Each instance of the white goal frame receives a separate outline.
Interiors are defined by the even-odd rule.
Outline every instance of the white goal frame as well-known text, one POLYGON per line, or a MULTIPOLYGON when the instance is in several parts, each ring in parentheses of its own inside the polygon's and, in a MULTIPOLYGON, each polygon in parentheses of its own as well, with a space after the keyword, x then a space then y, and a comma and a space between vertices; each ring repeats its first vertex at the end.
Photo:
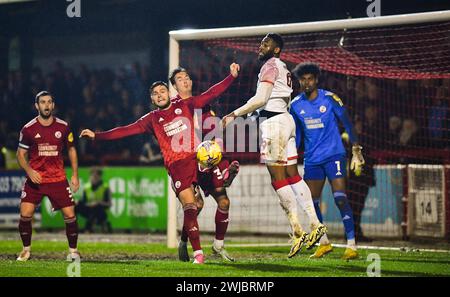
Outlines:
MULTIPOLYGON (((450 21, 450 10, 432 12, 373 17, 325 21, 283 24, 255 26, 209 29, 190 29, 171 31, 169 33, 169 72, 173 69, 179 66, 179 41, 188 40, 195 40, 237 37, 244 37, 264 35, 270 32, 275 32, 281 34, 328 31, 332 30, 355 29, 386 26, 402 25, 431 22, 450 21)), ((168 193, 168 212, 167 235, 167 246, 170 248, 176 248, 178 243, 177 234, 177 198, 173 191, 169 180, 168 193)), ((171 93, 176 93, 172 86, 170 86, 171 93)))

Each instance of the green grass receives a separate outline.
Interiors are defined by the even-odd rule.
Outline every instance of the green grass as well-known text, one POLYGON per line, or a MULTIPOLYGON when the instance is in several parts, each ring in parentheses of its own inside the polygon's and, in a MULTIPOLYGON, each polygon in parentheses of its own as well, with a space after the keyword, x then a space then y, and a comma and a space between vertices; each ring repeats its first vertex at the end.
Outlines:
MULTIPOLYGON (((227 263, 211 255, 209 246, 204 246, 207 261, 206 265, 194 265, 177 261, 177 249, 168 249, 163 244, 121 243, 80 243, 79 248, 82 256, 81 265, 81 276, 149 276, 182 277, 221 276, 240 277, 244 276, 257 277, 340 276, 367 276, 366 270, 370 263, 366 260, 369 253, 378 253, 381 259, 381 276, 450 276, 450 253, 414 252, 375 250, 359 250, 360 258, 347 262, 340 259, 344 249, 336 248, 323 259, 308 259, 312 251, 303 251, 293 259, 287 259, 288 247, 228 247, 229 252, 238 260, 234 263, 227 263)), ((65 261, 67 242, 37 241, 33 242, 32 259, 26 262, 18 262, 14 259, 22 247, 19 241, 0 241, 0 276, 66 276, 66 270, 69 263, 65 261)))

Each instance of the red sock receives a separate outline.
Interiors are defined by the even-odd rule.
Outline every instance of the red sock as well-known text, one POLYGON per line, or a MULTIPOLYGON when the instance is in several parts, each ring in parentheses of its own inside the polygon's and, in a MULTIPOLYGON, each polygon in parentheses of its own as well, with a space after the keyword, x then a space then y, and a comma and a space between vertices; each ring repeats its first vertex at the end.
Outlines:
MULTIPOLYGON (((186 242, 188 241, 188 235, 186 231, 185 232, 184 227, 181 231, 181 241, 186 242)), ((202 209, 203 208, 201 208, 197 210, 197 216, 199 215, 202 209)))
POLYGON ((215 221, 216 227, 215 238, 218 240, 224 240, 225 233, 226 233, 229 222, 229 214, 228 210, 222 210, 218 208, 217 208, 215 216, 215 221))
POLYGON ((76 217, 71 217, 73 218, 68 218, 64 219, 66 226, 66 235, 69 243, 69 247, 74 249, 77 248, 78 230, 78 225, 76 219, 76 217))
POLYGON ((19 225, 19 231, 23 244, 24 247, 27 247, 31 245, 32 229, 32 217, 25 217, 21 216, 20 218, 19 225))
POLYGON ((187 234, 190 241, 192 247, 194 251, 199 250, 201 250, 199 231, 199 228, 197 220, 197 209, 190 208, 184 210, 184 221, 183 228, 187 234))

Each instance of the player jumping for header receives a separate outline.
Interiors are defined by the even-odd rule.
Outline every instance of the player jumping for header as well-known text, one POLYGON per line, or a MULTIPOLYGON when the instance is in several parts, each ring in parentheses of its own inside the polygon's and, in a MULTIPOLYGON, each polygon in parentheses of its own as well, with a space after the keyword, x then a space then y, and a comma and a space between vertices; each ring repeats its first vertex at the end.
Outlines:
POLYGON ((295 123, 288 111, 292 90, 291 75, 284 62, 279 59, 284 43, 280 35, 273 33, 269 33, 261 41, 258 58, 265 62, 259 73, 256 94, 242 106, 223 118, 223 125, 225 126, 236 118, 261 109, 259 116, 266 119, 259 125, 262 134, 261 159, 266 164, 271 177, 272 185, 278 195, 280 203, 288 218, 291 226, 293 243, 288 257, 293 257, 302 247, 305 242, 308 249, 312 247, 326 232, 326 227, 319 222, 315 212, 309 188, 299 175, 289 176, 287 169, 288 165, 297 165, 297 152, 295 144, 295 123), (309 235, 303 230, 299 222, 297 211, 297 200, 307 215, 312 229, 309 235))

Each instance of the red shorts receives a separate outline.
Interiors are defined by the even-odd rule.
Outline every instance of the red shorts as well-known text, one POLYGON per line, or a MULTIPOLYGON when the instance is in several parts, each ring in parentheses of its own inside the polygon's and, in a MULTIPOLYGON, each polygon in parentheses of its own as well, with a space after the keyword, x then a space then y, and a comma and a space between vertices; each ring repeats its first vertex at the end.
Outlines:
POLYGON ((36 205, 40 204, 44 196, 47 196, 52 204, 53 210, 58 210, 66 207, 75 205, 73 200, 72 193, 67 180, 52 183, 36 184, 32 183, 28 178, 23 187, 21 198, 21 202, 25 202, 32 203, 36 205))
POLYGON ((183 190, 188 188, 192 185, 197 185, 197 175, 198 167, 196 157, 194 153, 192 156, 175 162, 171 164, 168 168, 168 172, 172 180, 172 187, 177 195, 183 190))
POLYGON ((223 158, 218 165, 207 171, 201 172, 200 170, 198 173, 198 182, 205 194, 207 196, 215 189, 223 187, 224 182, 223 178, 222 173, 224 169, 228 168, 229 164, 229 161, 223 158))

